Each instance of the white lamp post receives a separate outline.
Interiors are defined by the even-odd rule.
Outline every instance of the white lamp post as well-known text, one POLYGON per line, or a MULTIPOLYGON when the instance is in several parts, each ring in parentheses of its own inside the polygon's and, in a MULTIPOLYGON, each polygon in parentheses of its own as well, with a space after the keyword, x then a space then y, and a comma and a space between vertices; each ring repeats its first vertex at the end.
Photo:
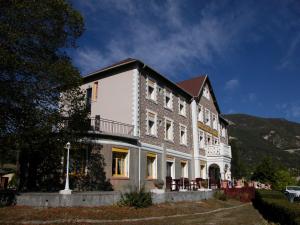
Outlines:
POLYGON ((69 141, 66 145, 67 151, 67 161, 66 174, 66 178, 65 189, 60 191, 59 193, 62 194, 71 194, 72 190, 69 189, 69 156, 70 146, 71 146, 69 141))

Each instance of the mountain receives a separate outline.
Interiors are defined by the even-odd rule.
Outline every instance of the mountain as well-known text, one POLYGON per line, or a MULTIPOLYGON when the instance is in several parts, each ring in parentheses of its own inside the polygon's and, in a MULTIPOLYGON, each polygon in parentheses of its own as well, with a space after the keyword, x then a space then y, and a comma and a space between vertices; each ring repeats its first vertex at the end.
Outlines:
POLYGON ((230 123, 228 131, 229 133, 230 143, 234 142, 233 155, 235 155, 235 151, 239 151, 239 156, 246 166, 252 167, 256 165, 264 158, 268 156, 272 158, 275 161, 289 168, 300 168, 300 124, 283 119, 269 118, 264 118, 243 114, 229 114, 224 116, 230 123), (239 150, 235 150, 236 146, 238 146, 239 150))

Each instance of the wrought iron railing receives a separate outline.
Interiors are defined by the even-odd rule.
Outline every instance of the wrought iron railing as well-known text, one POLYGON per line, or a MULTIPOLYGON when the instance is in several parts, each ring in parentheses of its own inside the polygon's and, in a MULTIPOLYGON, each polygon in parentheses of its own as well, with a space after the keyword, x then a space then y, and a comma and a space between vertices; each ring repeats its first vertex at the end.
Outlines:
POLYGON ((133 137, 134 135, 134 126, 129 124, 119 122, 111 120, 100 118, 100 116, 96 116, 96 117, 90 119, 91 121, 91 131, 105 134, 109 134, 121 136, 133 137))

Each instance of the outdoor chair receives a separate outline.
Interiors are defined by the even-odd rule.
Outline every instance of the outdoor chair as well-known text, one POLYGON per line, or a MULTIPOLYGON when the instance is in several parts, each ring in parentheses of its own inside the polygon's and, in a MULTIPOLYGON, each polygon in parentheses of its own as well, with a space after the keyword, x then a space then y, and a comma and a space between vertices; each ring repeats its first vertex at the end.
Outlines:
POLYGON ((172 181, 173 183, 172 177, 168 176, 166 178, 166 189, 172 191, 173 191, 172 188, 172 181))
POLYGON ((201 178, 196 178, 196 183, 197 189, 201 189, 202 187, 202 183, 203 179, 201 178))

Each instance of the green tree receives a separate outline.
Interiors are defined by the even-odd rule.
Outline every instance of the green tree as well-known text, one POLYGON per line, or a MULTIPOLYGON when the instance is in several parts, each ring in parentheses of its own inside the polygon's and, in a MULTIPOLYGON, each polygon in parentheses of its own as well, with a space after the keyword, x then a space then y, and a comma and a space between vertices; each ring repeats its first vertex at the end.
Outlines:
POLYGON ((244 163, 242 160, 241 153, 241 147, 240 143, 236 140, 230 140, 230 145, 232 150, 232 154, 231 169, 232 177, 237 178, 235 179, 240 179, 248 176, 248 172, 244 163))
POLYGON ((61 173, 60 156, 66 140, 71 140, 78 137, 81 132, 75 131, 83 120, 86 113, 82 103, 78 103, 69 113, 72 126, 60 126, 65 120, 66 115, 61 114, 65 102, 59 102, 61 93, 78 93, 67 100, 71 102, 82 102, 83 94, 78 87, 82 81, 79 72, 73 65, 65 50, 70 47, 76 47, 75 43, 77 38, 81 35, 84 29, 83 19, 79 12, 73 9, 69 2, 62 0, 29 1, 15 0, 0 0, 0 88, 1 92, 0 99, 0 137, 1 155, 15 155, 19 164, 20 186, 21 190, 30 190, 39 189, 43 181, 51 179, 52 173, 47 179, 47 172, 55 170, 57 174, 61 173), (52 162, 51 168, 46 167, 52 162))
POLYGON ((251 178, 253 180, 259 181, 263 183, 275 184, 276 179, 275 175, 278 170, 278 166, 274 164, 271 158, 269 157, 267 157, 263 159, 260 164, 258 164, 251 178))
POLYGON ((268 158, 264 158, 261 162, 256 168, 252 176, 252 180, 261 181, 259 182, 271 184, 272 188, 273 189, 278 190, 282 190, 288 185, 293 185, 297 183, 296 180, 286 168, 278 164, 279 163, 275 164, 271 158, 267 157, 268 158))
POLYGON ((284 190, 286 186, 291 185, 296 185, 297 183, 296 179, 293 177, 291 175, 289 171, 285 169, 279 169, 275 174, 275 181, 273 185, 273 189, 280 190, 284 190))

